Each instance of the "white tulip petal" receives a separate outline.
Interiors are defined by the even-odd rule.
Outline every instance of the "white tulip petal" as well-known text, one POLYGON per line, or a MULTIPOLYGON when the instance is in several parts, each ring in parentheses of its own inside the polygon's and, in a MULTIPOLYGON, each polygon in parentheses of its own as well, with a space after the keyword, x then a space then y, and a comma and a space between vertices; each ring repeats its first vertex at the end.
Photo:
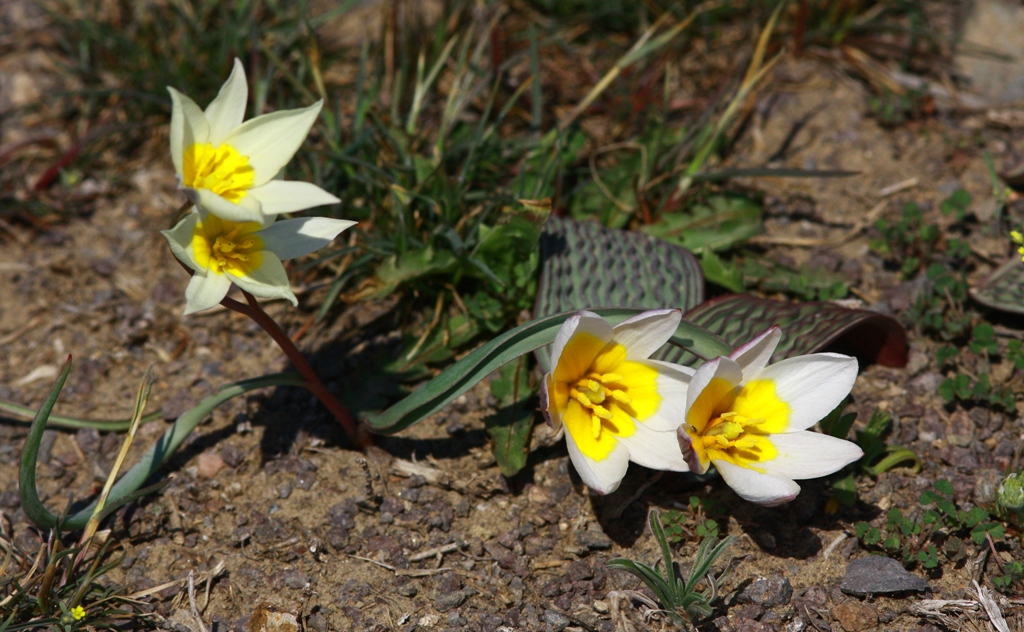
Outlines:
POLYGON ((194 273, 185 291, 186 303, 185 315, 208 309, 217 305, 224 299, 231 287, 231 281, 223 274, 208 274, 204 271, 194 273))
POLYGON ((681 310, 677 309, 647 311, 632 317, 614 327, 614 339, 627 349, 626 360, 639 360, 646 359, 664 345, 675 332, 681 319, 681 310))
POLYGON ((228 135, 236 128, 242 124, 247 103, 248 91, 244 69, 240 60, 235 57, 232 71, 228 79, 222 86, 217 96, 206 108, 205 115, 209 125, 209 141, 214 147, 219 146, 228 135))
POLYGON ((224 142, 230 145, 243 155, 248 157, 249 163, 254 169, 254 187, 261 186, 273 179, 292 158, 307 136, 323 105, 322 100, 306 108, 276 112, 260 116, 245 122, 225 138, 224 142))
POLYGON ((613 329, 610 324, 594 312, 582 311, 569 317, 561 326, 552 345, 551 355, 552 371, 557 368, 566 344, 577 332, 590 334, 606 343, 613 338, 613 329))
POLYGON ((198 206, 222 219, 235 222, 256 222, 265 223, 265 218, 261 211, 261 207, 258 200, 251 195, 246 195, 236 204, 207 189, 183 189, 192 200, 194 195, 197 200, 193 200, 198 206))
POLYGON ((312 183, 297 181, 271 180, 263 185, 249 190, 247 194, 256 198, 261 206, 261 212, 266 215, 271 215, 296 212, 310 208, 342 202, 339 198, 312 183))
POLYGON ((744 377, 738 364, 730 358, 722 356, 709 361, 698 367, 691 379, 688 387, 686 411, 690 410, 699 396, 714 378, 723 379, 729 383, 738 386, 744 377))
POLYGON ((769 506, 781 504, 792 500, 800 493, 800 487, 793 480, 778 478, 723 461, 715 461, 714 464, 725 481, 742 499, 762 505, 769 506))
POLYGON ((689 383, 691 375, 684 371, 685 367, 664 362, 645 360, 639 363, 650 367, 658 372, 656 384, 657 393, 662 398, 657 410, 654 414, 644 419, 642 423, 652 430, 663 432, 669 431, 673 432, 683 423, 689 383))
POLYGON ((777 325, 756 336, 752 341, 742 345, 734 350, 730 357, 739 364, 745 376, 755 375, 767 365, 781 338, 781 330, 777 325))
POLYGON ((264 298, 285 298, 291 301, 293 305, 297 305, 298 301, 291 289, 287 274, 281 262, 274 253, 263 250, 262 255, 262 265, 245 276, 238 276, 229 273, 230 280, 250 294, 264 298))
POLYGON ((807 429, 823 418, 840 404, 850 392, 857 377, 858 364, 855 358, 838 354, 822 353, 789 358, 769 366, 754 376, 743 376, 747 378, 774 380, 776 396, 792 408, 788 426, 783 432, 792 432, 807 429))
POLYGON ((170 141, 172 160, 180 183, 183 173, 183 162, 184 150, 195 144, 208 142, 209 128, 206 118, 199 106, 189 97, 168 86, 172 101, 172 111, 169 137, 170 141))
POLYGON ((306 217, 297 219, 281 220, 260 231, 259 236, 263 241, 265 249, 274 253, 283 261, 313 252, 330 244, 336 236, 357 222, 346 220, 340 220, 318 217, 306 217))
POLYGON ((778 456, 770 460, 761 462, 757 465, 764 469, 768 475, 798 480, 817 478, 831 474, 856 461, 863 456, 863 451, 855 443, 827 435, 808 431, 799 431, 791 433, 772 435, 770 441, 778 452, 778 456))
POLYGON ((175 226, 171 229, 161 231, 167 240, 174 256, 180 261, 191 269, 197 272, 206 272, 196 262, 192 247, 193 232, 200 217, 198 212, 193 211, 186 216, 175 226))
POLYGON ((629 460, 648 468, 659 470, 683 472, 689 471, 689 467, 684 459, 677 442, 675 431, 661 432, 649 428, 643 423, 637 423, 633 434, 628 437, 619 437, 620 444, 625 445, 629 452, 629 460))
POLYGON ((603 461, 595 461, 583 455, 579 450, 569 431, 565 435, 567 448, 572 462, 582 480, 587 486, 601 494, 609 494, 617 489, 628 468, 629 452, 625 445, 619 443, 603 461))

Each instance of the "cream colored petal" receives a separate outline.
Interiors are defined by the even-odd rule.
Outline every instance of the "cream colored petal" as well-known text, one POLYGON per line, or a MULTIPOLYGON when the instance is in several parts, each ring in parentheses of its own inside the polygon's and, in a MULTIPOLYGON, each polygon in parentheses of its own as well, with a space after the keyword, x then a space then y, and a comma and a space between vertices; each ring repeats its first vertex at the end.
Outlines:
POLYGON ((291 289, 287 274, 280 260, 272 252, 262 251, 262 265, 247 275, 239 276, 229 273, 230 280, 243 290, 255 296, 266 298, 285 298, 297 306, 297 299, 291 289))
MULTIPOLYGON (((769 366, 752 378, 760 380, 765 379, 775 381, 776 396, 791 408, 788 427, 783 431, 792 432, 807 429, 823 418, 840 404, 849 394, 856 379, 858 370, 857 360, 848 356, 830 353, 822 353, 789 358, 769 366)), ((748 376, 744 375, 745 382, 748 376)))
POLYGON ((357 222, 317 217, 306 217, 297 219, 281 220, 258 233, 263 242, 265 249, 274 253, 282 260, 286 260, 314 252, 330 244, 336 236, 357 222))
POLYGON ((217 305, 224 299, 231 287, 231 282, 225 275, 212 273, 208 274, 204 271, 194 273, 185 291, 186 303, 185 315, 208 309, 217 305))
POLYGON ((681 319, 681 309, 666 309, 647 311, 627 319, 614 328, 614 339, 625 347, 627 351, 626 360, 642 360, 648 358, 668 341, 675 332, 681 319))
POLYGON ((304 141, 310 129, 317 118, 322 107, 322 100, 313 105, 302 109, 281 111, 259 116, 244 123, 228 136, 224 141, 246 156, 254 170, 254 187, 261 186, 273 179, 290 160, 304 141))
POLYGON ((793 480, 775 477, 726 462, 717 460, 713 463, 725 481, 741 498, 754 503, 767 506, 772 506, 791 501, 800 493, 800 487, 793 480))
POLYGON ((167 87, 172 99, 172 111, 170 133, 171 157, 180 183, 183 173, 183 162, 184 150, 197 143, 208 143, 209 127, 205 115, 199 107, 192 99, 172 88, 167 87))
POLYGON ((172 229, 160 231, 162 235, 167 239, 171 250, 176 258, 191 269, 198 272, 206 272, 198 265, 193 253, 192 242, 193 232, 200 216, 194 209, 176 225, 172 229))
POLYGON ((808 431, 799 431, 785 434, 771 435, 769 439, 778 453, 776 457, 758 464, 769 475, 797 480, 810 479, 829 475, 860 459, 864 453, 857 444, 827 435, 808 431))
POLYGON ((620 442, 603 461, 595 461, 582 454, 576 445, 570 432, 565 432, 566 443, 571 461, 583 481, 586 485, 600 494, 608 494, 614 492, 618 487, 628 468, 629 456, 629 450, 620 442))
POLYGON ((261 212, 266 215, 273 215, 296 212, 319 206, 341 203, 338 197, 311 183, 299 181, 287 181, 274 179, 263 185, 249 190, 247 195, 251 195, 258 200, 261 206, 261 212))
POLYGON ((258 222, 263 223, 265 219, 258 200, 251 195, 247 195, 236 204, 207 189, 189 189, 185 192, 190 192, 198 198, 198 206, 222 219, 237 222, 258 222))
POLYGON ((228 79, 221 88, 217 96, 207 107, 205 111, 206 119, 209 124, 209 142, 215 147, 219 146, 227 136, 242 124, 247 104, 248 89, 243 65, 239 59, 235 57, 232 71, 228 79))
POLYGON ((777 325, 760 334, 749 342, 742 345, 734 350, 730 357, 739 364, 745 376, 755 375, 767 365, 781 338, 781 330, 777 325))
POLYGON ((619 443, 627 447, 630 460, 642 466, 657 470, 684 472, 689 471, 689 467, 684 459, 678 443, 675 431, 662 432, 653 430, 638 422, 633 434, 628 437, 619 437, 619 443))
POLYGON ((683 423, 689 385, 692 375, 692 369, 669 363, 650 360, 644 360, 639 363, 652 368, 658 372, 656 384, 656 391, 661 400, 657 409, 653 414, 643 419, 642 424, 653 431, 673 432, 683 423))
POLYGON ((600 316, 591 312, 583 311, 569 317, 559 329, 552 347, 552 372, 556 379, 563 381, 573 381, 583 375, 588 369, 600 350, 613 336, 612 326, 600 316), (573 354, 563 354, 566 348, 574 337, 582 335, 592 337, 596 342, 592 345, 582 345, 577 342, 572 343, 573 354))
POLYGON ((692 377, 687 388, 687 402, 685 410, 685 417, 688 423, 695 426, 698 431, 703 431, 703 424, 708 421, 713 410, 718 401, 711 401, 707 395, 700 397, 715 379, 721 380, 733 386, 738 386, 743 376, 739 367, 732 359, 725 357, 719 357, 701 365, 692 377), (696 423, 691 417, 700 417, 700 425, 696 423))

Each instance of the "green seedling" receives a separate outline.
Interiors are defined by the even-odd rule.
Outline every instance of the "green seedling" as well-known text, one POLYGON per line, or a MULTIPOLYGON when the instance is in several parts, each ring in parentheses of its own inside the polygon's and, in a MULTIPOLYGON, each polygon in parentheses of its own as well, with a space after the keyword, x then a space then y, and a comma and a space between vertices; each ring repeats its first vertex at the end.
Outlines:
POLYGON ((945 215, 953 215, 957 221, 962 221, 966 215, 970 204, 972 200, 972 196, 964 189, 958 189, 940 203, 940 210, 945 215))
POLYGON ((662 571, 657 571, 657 563, 654 567, 625 558, 616 558, 608 561, 608 566, 627 571, 641 579, 655 594, 665 612, 678 624, 685 625, 684 615, 693 621, 709 617, 713 611, 711 604, 716 598, 720 577, 716 578, 711 572, 712 566, 721 556, 729 545, 736 539, 729 535, 719 542, 715 537, 705 537, 699 546, 688 578, 684 580, 673 560, 668 538, 664 529, 657 509, 652 509, 649 515, 649 524, 662 553, 662 571), (703 582, 708 586, 704 591, 698 591, 697 586, 703 582))
POLYGON ((713 499, 703 499, 697 496, 691 496, 685 510, 669 510, 662 513, 663 526, 670 543, 677 544, 693 538, 719 538, 719 526, 717 521, 709 516, 719 516, 723 513, 713 499))

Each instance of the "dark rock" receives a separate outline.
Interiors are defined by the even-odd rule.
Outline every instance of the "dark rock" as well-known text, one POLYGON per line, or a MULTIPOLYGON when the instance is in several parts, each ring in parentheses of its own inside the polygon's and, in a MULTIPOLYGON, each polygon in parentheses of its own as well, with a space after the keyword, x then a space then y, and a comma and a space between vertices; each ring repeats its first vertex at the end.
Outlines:
POLYGON ((328 632, 329 628, 328 622, 326 618, 323 614, 316 612, 309 616, 306 622, 307 628, 315 632, 328 632))
POLYGON ((877 628, 878 620, 878 614, 876 608, 869 604, 857 601, 851 601, 835 606, 832 610, 833 614, 846 632, 860 632, 866 630, 873 630, 877 628))
POLYGON ((349 530, 339 526, 334 526, 327 532, 327 540, 330 546, 337 551, 342 550, 348 544, 349 536, 349 530))
POLYGON ((545 629, 549 632, 560 632, 570 625, 570 620, 564 615, 558 612, 551 610, 546 610, 543 615, 542 618, 545 624, 545 629))
POLYGON ((767 608, 788 604, 793 594, 793 589, 788 579, 780 575, 774 575, 770 577, 759 577, 746 586, 736 597, 736 601, 740 603, 752 603, 767 608))
POLYGON ((577 532, 576 539, 578 544, 592 550, 606 550, 611 548, 612 543, 609 537, 602 532, 598 531, 591 531, 587 530, 577 532))
POLYGON ((220 455, 225 464, 233 468, 237 468, 244 460, 246 453, 242 448, 234 444, 229 443, 222 448, 220 455))
POLYGON ((767 623, 745 618, 737 618, 732 623, 732 629, 736 632, 774 632, 773 626, 767 623))
POLYGON ((575 583, 579 581, 592 579, 594 575, 593 569, 589 563, 583 560, 579 560, 569 564, 564 575, 566 581, 575 583))
POLYGON ((906 571, 898 561, 883 556, 871 556, 851 561, 839 588, 845 593, 860 596, 872 594, 886 594, 910 591, 924 592, 932 590, 927 581, 906 571))
POLYGON ((443 613, 448 612, 459 606, 464 602, 468 595, 463 591, 460 590, 455 592, 443 593, 434 600, 434 608, 443 613))
POLYGON ((286 573, 283 578, 284 584, 290 588, 298 590, 303 588, 310 584, 310 577, 298 570, 293 570, 286 573))

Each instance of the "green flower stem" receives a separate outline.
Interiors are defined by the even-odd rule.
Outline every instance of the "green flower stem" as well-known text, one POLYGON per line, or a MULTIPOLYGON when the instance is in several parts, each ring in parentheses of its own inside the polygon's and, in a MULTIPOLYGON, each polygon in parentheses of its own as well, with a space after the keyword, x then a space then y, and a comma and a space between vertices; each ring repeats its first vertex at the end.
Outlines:
MULTIPOLYGON (((131 423, 131 419, 117 420, 98 420, 82 419, 58 415, 50 415, 47 421, 47 426, 52 427, 72 429, 93 428, 103 432, 113 432, 127 430, 131 423)), ((0 411, 28 420, 34 419, 36 411, 28 407, 5 401, 0 400, 0 411)), ((161 412, 157 411, 142 417, 142 424, 162 418, 161 412)))
POLYGON ((353 417, 346 407, 339 402, 323 383, 308 362, 289 337, 281 328, 259 305, 255 298, 247 292, 242 291, 249 305, 243 304, 230 298, 225 297, 221 303, 225 307, 249 317, 262 327, 278 345, 304 379, 304 386, 324 404, 342 426, 349 439, 363 444, 369 435, 361 436, 353 417))

